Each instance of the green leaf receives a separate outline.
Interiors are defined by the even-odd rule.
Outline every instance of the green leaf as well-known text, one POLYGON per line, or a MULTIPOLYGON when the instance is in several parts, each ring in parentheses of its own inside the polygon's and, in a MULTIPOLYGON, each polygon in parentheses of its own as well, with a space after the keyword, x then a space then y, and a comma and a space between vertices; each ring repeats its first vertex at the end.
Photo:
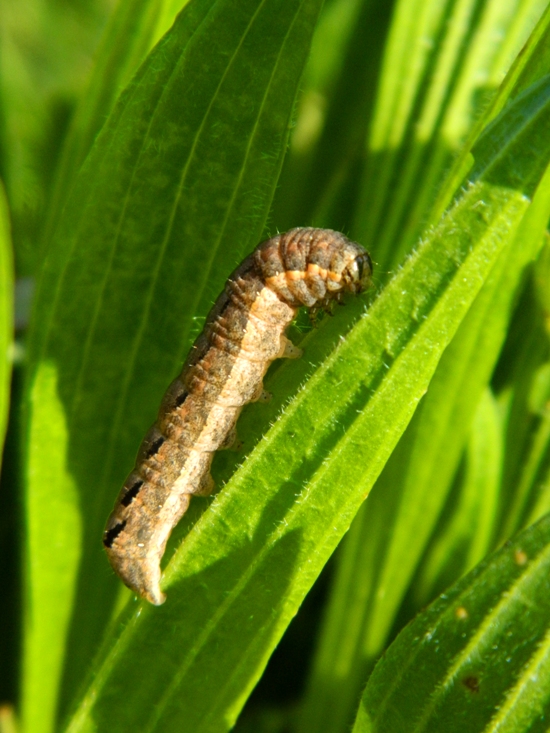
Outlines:
MULTIPOLYGON (((386 47, 378 98, 368 138, 368 158, 356 213, 354 234, 374 251, 376 259, 384 269, 395 267, 410 250, 426 225, 426 216, 436 197, 444 202, 427 222, 437 221, 466 172, 463 155, 455 156, 469 133, 470 147, 488 121, 487 114, 496 115, 495 92, 515 56, 546 6, 546 2, 532 2, 478 3, 474 0, 455 2, 436 0, 404 0, 398 3, 386 47), (447 171, 454 159, 454 175, 447 176, 447 171)), ((533 37, 519 61, 522 69, 537 42, 533 37)))
POLYGON ((460 486, 458 499, 453 502, 449 509, 449 519, 434 539, 421 568, 420 575, 415 590, 415 602, 420 608, 437 594, 433 591, 441 592, 454 581, 456 577, 470 570, 485 557, 494 542, 495 530, 498 518, 498 507, 502 460, 502 422, 495 399, 490 390, 486 389, 475 413, 466 450, 465 476, 460 486))
POLYGON ((285 149, 293 104, 320 4, 319 0, 248 0, 237 7, 228 0, 200 0, 190 3, 126 89, 101 132, 76 181, 43 268, 34 310, 29 355, 26 479, 27 491, 27 618, 23 683, 23 729, 37 733, 52 730, 58 697, 62 711, 78 687, 112 611, 120 584, 107 565, 100 543, 104 523, 142 435, 152 421, 164 389, 177 372, 199 324, 228 273, 260 239, 285 149))
POLYGON ((49 198, 53 176, 75 97, 80 91, 89 71, 90 60, 110 5, 109 0, 99 0, 72 3, 69 11, 66 4, 39 0, 4 0, 0 17, 0 34, 2 38, 2 60, 0 68, 0 177, 4 179, 12 220, 14 252, 19 276, 34 273, 41 234, 40 227, 45 213, 45 201, 49 198))
POLYGON ((535 403, 533 406, 538 418, 536 427, 533 432, 532 441, 519 481, 516 496, 521 508, 526 495, 532 499, 532 504, 526 524, 530 524, 538 519, 550 510, 549 502, 550 456, 550 362, 546 362, 537 372, 532 397, 535 403))
POLYGON ((0 443, 3 447, 6 431, 10 402, 10 394, 11 372, 13 356, 12 350, 13 346, 13 263, 9 211, 4 189, 2 182, 0 180, 0 443))
MULTIPOLYGON (((510 323, 508 337, 499 361, 494 380, 499 396, 500 409, 502 413, 505 440, 502 472, 500 525, 499 530, 500 541, 504 541, 525 525, 536 494, 536 485, 529 480, 524 481, 525 469, 535 432, 540 421, 542 409, 533 409, 530 398, 540 368, 548 358, 549 344, 545 331, 543 315, 533 289, 533 280, 531 271, 516 307, 514 317, 510 323)), ((536 518, 547 512, 543 511, 536 518)))
POLYGON ((535 277, 537 289, 537 294, 546 317, 546 324, 547 332, 550 337, 550 242, 548 236, 546 243, 542 251, 536 266, 535 277))
POLYGON ((382 54, 393 7, 393 2, 375 3, 363 0, 333 0, 322 17, 323 25, 318 29, 306 73, 297 124, 291 140, 291 148, 281 175, 281 184, 275 199, 273 215, 280 227, 287 228, 305 222, 321 226, 333 226, 335 221, 346 230, 355 217, 356 191, 359 181, 367 131, 375 99, 382 54))
MULTIPOLYGON (((19 640, 16 631, 18 627, 17 612, 11 602, 13 591, 18 581, 18 569, 13 560, 17 557, 14 542, 19 533, 17 525, 18 515, 18 496, 11 490, 8 477, 13 470, 14 439, 6 440, 7 427, 10 410, 12 367, 16 350, 13 343, 13 306, 14 292, 10 212, 3 185, 0 178, 0 445, 2 449, 2 482, 0 486, 0 584, 2 588, 0 607, 0 657, 2 661, 0 673, 0 696, 5 700, 9 699, 9 693, 13 693, 15 686, 14 671, 17 667, 16 654, 19 640)), ((0 709, 0 731, 4 725, 8 733, 13 719, 13 712, 8 704, 1 704, 0 709)))
POLYGON ((550 520, 548 516, 518 536, 445 593, 400 634, 375 669, 364 692, 353 731, 357 733, 384 731, 415 733, 422 731, 467 731, 474 733, 485 731, 541 731, 546 729, 550 694, 550 671, 548 641, 548 573, 550 569, 550 520))

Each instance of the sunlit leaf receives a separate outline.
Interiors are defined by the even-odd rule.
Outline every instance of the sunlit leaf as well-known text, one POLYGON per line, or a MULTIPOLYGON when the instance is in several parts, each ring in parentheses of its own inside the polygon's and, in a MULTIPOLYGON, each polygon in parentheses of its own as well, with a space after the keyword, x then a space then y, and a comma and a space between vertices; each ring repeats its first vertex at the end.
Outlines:
POLYGON ((550 692, 548 572, 550 568, 550 519, 547 517, 518 536, 445 593, 400 634, 373 672, 362 698, 353 733, 372 733, 386 731, 414 733, 443 730, 449 733, 467 730, 472 733, 499 731, 513 732, 546 730, 550 692))
POLYGON ((228 273, 260 239, 285 150, 293 104, 320 4, 317 0, 291 2, 250 0, 236 7, 230 0, 197 0, 187 6, 168 35, 157 46, 119 100, 75 182, 42 271, 31 328, 28 384, 27 521, 27 623, 25 648, 23 717, 26 731, 51 731, 60 699, 62 712, 76 691, 110 617, 119 587, 101 548, 102 528, 141 438, 154 417, 164 389, 177 372, 199 324, 228 273))

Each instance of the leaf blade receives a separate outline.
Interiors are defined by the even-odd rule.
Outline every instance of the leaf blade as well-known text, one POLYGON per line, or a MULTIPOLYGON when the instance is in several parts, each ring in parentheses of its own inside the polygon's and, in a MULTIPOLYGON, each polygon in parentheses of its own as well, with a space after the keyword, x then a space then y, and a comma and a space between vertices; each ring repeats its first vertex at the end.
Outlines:
POLYGON ((480 731, 537 729, 548 706, 548 645, 545 580, 549 558, 549 521, 547 517, 520 535, 451 588, 405 629, 372 675, 361 702, 361 710, 354 727, 354 733, 391 729, 397 731, 463 730, 480 731), (397 694, 401 698, 400 708, 407 716, 406 722, 398 716, 391 702, 397 694), (406 681, 412 672, 417 683, 406 690, 406 681))
POLYGON ((43 270, 34 310, 28 383, 30 443, 26 466, 30 553, 39 565, 69 564, 59 578, 31 576, 30 602, 33 610, 48 607, 49 613, 35 613, 36 625, 27 629, 24 716, 32 732, 50 730, 61 674, 60 666, 43 649, 45 643, 66 651, 61 714, 78 686, 109 617, 119 582, 109 570, 100 543, 103 524, 138 443, 152 419, 163 392, 180 365, 193 334, 195 316, 203 317, 226 275, 261 236, 283 155, 294 99, 320 4, 317 0, 283 3, 278 0, 248 0, 236 10, 228 0, 198 0, 188 5, 173 28, 146 61, 103 128, 76 181, 43 270), (35 534, 36 525, 56 527, 65 540, 54 546, 35 534), (47 426, 51 411, 67 422, 61 432, 47 426), (71 502, 71 512, 56 515, 57 500, 71 502), (53 363, 56 387, 46 378, 53 363), (83 515, 82 534, 76 529, 83 515), (41 480, 49 470, 47 486, 41 480))

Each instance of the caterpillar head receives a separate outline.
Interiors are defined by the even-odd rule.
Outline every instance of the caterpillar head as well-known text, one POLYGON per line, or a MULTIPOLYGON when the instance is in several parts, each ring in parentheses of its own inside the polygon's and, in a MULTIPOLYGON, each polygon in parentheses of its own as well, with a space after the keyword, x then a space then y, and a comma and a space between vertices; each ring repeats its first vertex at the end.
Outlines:
POLYGON ((368 253, 358 245, 354 245, 358 250, 346 265, 341 274, 343 288, 348 291, 354 293, 359 293, 365 289, 370 285, 373 270, 372 261, 368 253))

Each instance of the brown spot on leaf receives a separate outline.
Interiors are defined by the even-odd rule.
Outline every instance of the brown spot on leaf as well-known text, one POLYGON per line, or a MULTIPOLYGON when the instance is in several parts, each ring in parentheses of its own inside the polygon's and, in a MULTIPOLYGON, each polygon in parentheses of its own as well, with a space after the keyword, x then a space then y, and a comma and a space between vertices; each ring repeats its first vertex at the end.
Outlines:
POLYGON ((462 680, 462 684, 472 693, 479 693, 479 678, 475 675, 469 675, 462 680))
POLYGON ((526 565, 528 561, 528 557, 526 553, 521 549, 517 548, 514 553, 514 559, 517 565, 521 566, 526 565))

